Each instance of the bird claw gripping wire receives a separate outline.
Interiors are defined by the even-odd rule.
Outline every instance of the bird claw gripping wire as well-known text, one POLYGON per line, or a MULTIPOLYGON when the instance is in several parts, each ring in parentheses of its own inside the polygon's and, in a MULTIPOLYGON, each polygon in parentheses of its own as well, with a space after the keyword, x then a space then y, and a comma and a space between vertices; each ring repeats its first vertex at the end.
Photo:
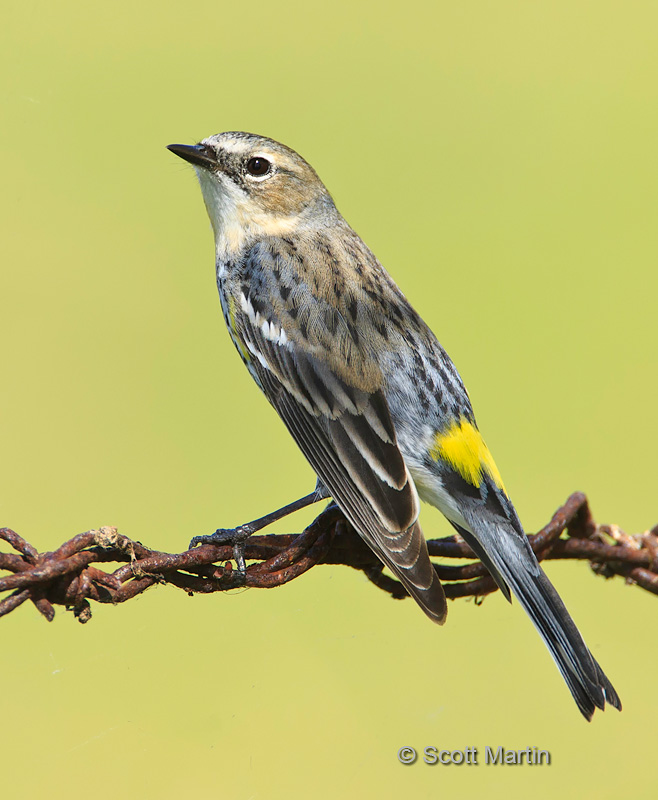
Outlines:
POLYGON ((246 542, 252 534, 289 515, 308 506, 327 498, 326 491, 318 485, 314 491, 262 517, 231 529, 219 528, 211 535, 201 535, 193 537, 189 545, 189 550, 199 545, 210 544, 219 546, 228 545, 233 546, 233 556, 240 576, 246 576, 245 554, 246 542))
POLYGON ((221 546, 224 545, 230 545, 233 549, 233 557, 236 563, 238 573, 243 577, 246 577, 245 551, 247 539, 258 529, 253 521, 236 527, 232 529, 217 529, 213 534, 207 535, 199 535, 192 538, 189 545, 189 549, 193 549, 199 545, 209 544, 221 546))

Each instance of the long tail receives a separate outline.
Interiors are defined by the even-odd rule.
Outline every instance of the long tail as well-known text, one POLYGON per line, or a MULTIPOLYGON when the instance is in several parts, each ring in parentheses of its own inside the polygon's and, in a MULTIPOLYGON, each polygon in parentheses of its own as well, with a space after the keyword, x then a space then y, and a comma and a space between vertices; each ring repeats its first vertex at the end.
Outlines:
POLYGON ((455 525, 466 541, 482 559, 509 600, 507 584, 529 616, 546 644, 584 717, 590 720, 596 708, 603 709, 607 703, 621 711, 621 702, 613 686, 587 647, 561 599, 539 564, 525 535, 520 535, 511 525, 481 518, 468 520, 478 531, 473 533, 455 525))

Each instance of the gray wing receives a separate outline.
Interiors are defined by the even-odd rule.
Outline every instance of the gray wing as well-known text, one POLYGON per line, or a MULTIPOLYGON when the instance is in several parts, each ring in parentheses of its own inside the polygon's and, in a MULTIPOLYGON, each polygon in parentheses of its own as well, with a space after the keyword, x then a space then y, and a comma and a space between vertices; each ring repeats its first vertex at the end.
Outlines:
MULTIPOLYGON (((447 612, 445 594, 429 558, 425 539, 418 521, 419 503, 417 492, 397 444, 395 431, 381 386, 374 386, 372 365, 367 366, 367 389, 351 384, 338 374, 345 367, 331 368, 332 353, 345 351, 344 339, 351 334, 340 312, 335 315, 334 341, 343 345, 330 349, 314 347, 296 330, 282 328, 281 319, 289 320, 284 310, 269 300, 262 286, 257 298, 248 294, 244 283, 234 308, 234 326, 249 355, 249 368, 270 402, 277 411, 319 478, 353 526, 375 553, 394 573, 431 619, 442 624, 447 612)), ((302 302, 321 305, 311 292, 305 292, 302 302)), ((313 319, 316 309, 305 309, 305 319, 313 319)), ((349 356, 356 359, 357 334, 349 356)))

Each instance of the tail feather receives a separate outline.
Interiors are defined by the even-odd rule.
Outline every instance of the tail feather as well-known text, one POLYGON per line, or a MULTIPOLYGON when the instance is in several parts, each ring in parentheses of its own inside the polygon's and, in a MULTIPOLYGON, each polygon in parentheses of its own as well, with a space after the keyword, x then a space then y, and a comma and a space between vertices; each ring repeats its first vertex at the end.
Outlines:
POLYGON ((541 635, 584 717, 590 720, 596 708, 604 709, 606 702, 621 711, 621 702, 614 688, 587 647, 561 599, 537 561, 527 539, 500 521, 488 521, 481 518, 472 520, 473 526, 477 525, 477 533, 459 530, 470 545, 475 538, 474 549, 478 555, 482 550, 486 555, 485 563, 491 571, 490 562, 493 566, 492 575, 500 585, 501 580, 509 586, 541 635))

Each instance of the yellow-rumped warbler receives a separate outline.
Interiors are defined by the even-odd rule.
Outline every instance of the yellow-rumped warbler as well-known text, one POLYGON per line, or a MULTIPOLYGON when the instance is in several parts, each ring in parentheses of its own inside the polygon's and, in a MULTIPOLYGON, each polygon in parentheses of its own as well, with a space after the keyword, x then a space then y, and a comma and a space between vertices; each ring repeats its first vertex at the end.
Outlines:
MULTIPOLYGON (((169 145, 170 150, 195 166, 215 237, 217 281, 222 309, 232 339, 249 372, 278 413, 319 478, 316 492, 281 511, 330 496, 376 555, 388 566, 431 619, 443 624, 447 611, 445 594, 429 558, 419 520, 419 497, 437 507, 485 564, 508 601, 513 591, 543 638, 583 715, 588 719, 607 702, 620 710, 620 698, 585 644, 561 600, 538 563, 477 425, 466 389, 452 361, 380 263, 338 212, 330 195, 311 166, 294 151, 270 139, 243 132, 225 132, 193 145, 169 145)), ((230 541, 225 530, 208 537, 196 537, 193 542, 230 541)), ((233 534, 245 536, 252 531, 247 525, 233 534)))

